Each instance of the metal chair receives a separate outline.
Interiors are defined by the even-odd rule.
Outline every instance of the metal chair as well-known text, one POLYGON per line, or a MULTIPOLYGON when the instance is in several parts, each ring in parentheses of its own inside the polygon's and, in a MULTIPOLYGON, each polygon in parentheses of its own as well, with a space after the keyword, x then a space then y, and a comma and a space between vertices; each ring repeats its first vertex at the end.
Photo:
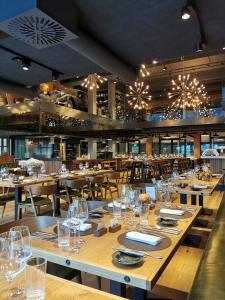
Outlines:
POLYGON ((25 188, 26 195, 26 199, 18 204, 17 215, 19 219, 19 213, 21 208, 32 208, 35 216, 39 215, 40 213, 40 208, 43 206, 52 206, 53 214, 54 217, 55 213, 55 201, 56 197, 57 185, 54 183, 49 183, 48 185, 44 186, 36 185, 32 185, 25 188), (48 197, 52 195, 52 200, 48 197))

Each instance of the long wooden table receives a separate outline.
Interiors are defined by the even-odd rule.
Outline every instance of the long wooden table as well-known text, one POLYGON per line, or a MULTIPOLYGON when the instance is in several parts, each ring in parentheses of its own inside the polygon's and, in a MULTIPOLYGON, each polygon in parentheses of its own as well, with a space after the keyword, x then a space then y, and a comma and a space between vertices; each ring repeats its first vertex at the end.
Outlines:
MULTIPOLYGON (((190 228, 200 212, 201 207, 196 207, 195 212, 192 212, 192 216, 184 221, 178 221, 178 226, 182 231, 179 235, 163 234, 168 236, 171 240, 171 244, 167 249, 151 252, 163 256, 161 260, 148 257, 145 258, 143 264, 134 268, 125 268, 115 265, 112 261, 112 256, 113 252, 112 247, 121 247, 117 239, 120 234, 129 231, 123 223, 121 231, 114 233, 108 233, 98 238, 93 235, 83 236, 85 243, 77 254, 63 251, 62 249, 57 248, 53 242, 40 240, 33 240, 32 243, 33 251, 34 255, 39 255, 47 258, 48 261, 89 273, 106 278, 110 280, 110 287, 111 293, 116 294, 120 296, 124 296, 124 288, 126 284, 135 287, 135 299, 145 299, 146 292, 151 290, 166 267, 190 228)), ((151 211, 149 219, 150 224, 154 225, 156 221, 154 211, 151 211)), ((107 227, 111 218, 109 215, 105 215, 104 220, 107 227)), ((52 232, 55 225, 43 229, 47 232, 52 232)))
MULTIPOLYGON (((88 300, 92 299, 95 300, 114 300, 125 299, 120 297, 92 288, 70 281, 54 276, 47 274, 46 275, 45 300, 64 300, 62 299, 73 300, 77 299, 88 300)), ((1 299, 7 299, 7 292, 8 290, 6 281, 2 277, 0 280, 0 289, 1 299)), ((20 282, 25 281, 21 279, 20 282)), ((24 274, 20 274, 22 276, 24 274)), ((16 280, 18 279, 13 279, 16 280)))
POLYGON ((180 203, 182 204, 186 204, 187 202, 187 195, 191 195, 191 203, 192 205, 196 205, 197 195, 199 199, 199 205, 203 207, 203 197, 206 196, 211 196, 217 186, 221 180, 222 178, 222 174, 215 177, 214 177, 209 181, 196 180, 195 182, 196 184, 205 185, 210 185, 210 188, 199 190, 201 191, 195 191, 189 186, 194 182, 190 179, 182 179, 174 180, 170 181, 172 182, 176 185, 174 186, 162 186, 158 188, 157 189, 161 191, 166 191, 168 192, 180 194, 180 203), (178 185, 182 183, 188 184, 185 188, 182 188, 178 185))
MULTIPOLYGON (((112 172, 112 170, 106 170, 102 169, 97 171, 92 170, 88 170, 85 172, 77 170, 73 171, 72 171, 67 175, 69 176, 56 176, 58 177, 48 176, 42 177, 35 179, 30 178, 32 177, 26 177, 23 181, 19 183, 15 183, 12 181, 0 181, 0 188, 9 188, 15 190, 15 220, 17 220, 17 213, 18 205, 22 200, 22 189, 26 186, 37 184, 42 184, 54 181, 57 183, 57 194, 56 201, 55 214, 56 216, 60 216, 60 200, 59 196, 60 192, 60 182, 67 179, 77 179, 81 177, 90 176, 100 175, 108 172, 112 172), (26 182, 26 180, 30 180, 30 182, 26 182)), ((22 218, 22 213, 20 210, 19 218, 22 218)))

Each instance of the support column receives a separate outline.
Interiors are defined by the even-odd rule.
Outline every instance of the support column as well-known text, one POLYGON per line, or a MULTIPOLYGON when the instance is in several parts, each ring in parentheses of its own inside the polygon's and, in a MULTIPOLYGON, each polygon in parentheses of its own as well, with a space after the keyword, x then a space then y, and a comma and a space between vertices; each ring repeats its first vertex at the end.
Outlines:
POLYGON ((153 148, 153 137, 149 137, 146 141, 146 154, 148 155, 152 155, 153 151, 152 152, 153 148))
POLYGON ((93 138, 88 138, 88 154, 90 159, 96 159, 97 157, 97 141, 93 138))
MULTIPOLYGON (((116 119, 116 83, 112 81, 109 81, 108 84, 108 107, 109 115, 111 119, 116 119)), ((113 157, 115 156, 116 152, 116 142, 111 140, 108 142, 109 150, 109 151, 113 152, 113 157)))
POLYGON ((199 158, 201 155, 201 133, 199 132, 200 133, 196 133, 194 136, 194 157, 199 158))
POLYGON ((109 114, 111 119, 116 119, 116 83, 115 83, 111 81, 109 81, 108 84, 108 106, 109 114))
MULTIPOLYGON (((91 88, 93 89, 88 89, 88 113, 95 114, 97 114, 97 110, 96 97, 96 87, 91 88)), ((92 80, 92 81, 96 80, 95 77, 92 80)), ((95 75, 90 75, 93 76, 95 75)))
MULTIPOLYGON (((91 88, 93 89, 88 89, 88 113, 97 115, 97 113, 96 88, 96 87, 91 88)), ((88 138, 88 155, 90 159, 96 159, 97 157, 97 142, 96 140, 92 138, 88 138)), ((92 81, 96 80, 94 76, 95 75, 90 75, 93 76, 92 81)))

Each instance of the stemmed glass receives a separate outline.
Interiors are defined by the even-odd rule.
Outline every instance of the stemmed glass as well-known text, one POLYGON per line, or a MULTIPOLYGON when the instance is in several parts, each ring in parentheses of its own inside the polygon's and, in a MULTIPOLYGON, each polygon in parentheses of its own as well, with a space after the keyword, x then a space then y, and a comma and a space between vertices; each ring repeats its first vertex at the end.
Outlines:
MULTIPOLYGON (((24 248, 20 258, 21 262, 25 263, 32 255, 31 241, 31 237, 30 232, 28 226, 22 225, 20 226, 15 226, 11 228, 10 227, 10 232, 20 232, 20 235, 21 233, 24 248)), ((24 288, 22 287, 17 287, 16 294, 17 297, 21 296, 23 294, 24 290, 24 288)))
POLYGON ((84 166, 83 167, 83 163, 81 163, 79 164, 79 168, 82 172, 82 170, 84 166))
POLYGON ((0 234, 0 276, 1 276, 5 277, 7 282, 8 282, 8 299, 14 299, 17 295, 17 289, 14 295, 14 292, 12 288, 11 290, 11 284, 13 280, 14 277, 24 270, 25 266, 24 259, 23 261, 24 249, 24 244, 21 233, 18 231, 10 231, 0 234))

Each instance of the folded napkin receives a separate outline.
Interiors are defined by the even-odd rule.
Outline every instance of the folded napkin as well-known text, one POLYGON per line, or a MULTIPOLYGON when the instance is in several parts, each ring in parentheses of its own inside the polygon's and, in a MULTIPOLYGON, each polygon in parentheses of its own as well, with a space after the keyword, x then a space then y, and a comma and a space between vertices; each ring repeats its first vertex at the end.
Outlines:
MULTIPOLYGON (((87 223, 83 223, 81 224, 80 225, 80 231, 86 231, 92 228, 92 224, 87 223)), ((70 224, 72 223, 77 224, 77 219, 71 219, 69 220, 70 224)), ((62 224, 67 227, 68 227, 68 225, 67 220, 62 224)))
POLYGON ((159 244, 163 238, 155 236, 154 235, 146 234, 138 232, 133 231, 131 232, 126 233, 126 238, 132 240, 139 242, 145 243, 150 245, 155 246, 159 244))
POLYGON ((184 214, 184 211, 182 210, 168 209, 163 208, 165 209, 160 209, 160 213, 165 214, 179 215, 179 216, 184 214))
POLYGON ((80 227, 80 231, 86 231, 92 228, 92 225, 88 223, 83 223, 85 224, 81 224, 80 227))
MULTIPOLYGON (((109 203, 108 206, 109 208, 113 208, 114 205, 113 202, 109 203)), ((121 209, 126 209, 126 205, 124 204, 122 204, 121 207, 121 209)), ((120 206, 120 203, 116 203, 115 206, 118 207, 120 206)))
POLYGON ((207 185, 203 185, 193 184, 192 186, 193 188, 202 189, 206 189, 210 186, 207 185))

